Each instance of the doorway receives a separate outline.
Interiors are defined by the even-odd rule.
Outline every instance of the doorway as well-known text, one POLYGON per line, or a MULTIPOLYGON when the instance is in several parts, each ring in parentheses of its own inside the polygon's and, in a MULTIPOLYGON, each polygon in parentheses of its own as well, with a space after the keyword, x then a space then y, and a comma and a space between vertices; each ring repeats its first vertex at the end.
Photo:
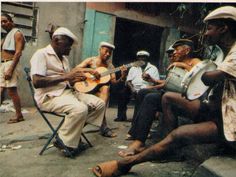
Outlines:
MULTIPOLYGON (((116 48, 113 54, 113 61, 112 61, 115 67, 116 67, 133 62, 136 60, 136 55, 137 51, 141 50, 145 50, 149 52, 150 54, 150 63, 158 67, 159 65, 160 57, 159 59, 160 53, 160 46, 162 34, 164 28, 159 27, 157 26, 144 23, 125 19, 121 18, 116 18, 115 32, 114 41, 116 48)), ((117 94, 116 89, 112 89, 111 94, 110 105, 116 104, 116 99, 118 99, 118 95, 117 94)), ((119 77, 118 73, 116 77, 119 77)))
POLYGON ((161 39, 163 28, 157 26, 139 22, 129 20, 120 18, 116 18, 115 34, 114 43, 116 47, 116 48, 113 55, 113 64, 116 66, 129 63, 135 61, 136 52, 140 50, 147 50, 150 54, 150 62, 155 65, 158 66, 159 62, 160 46, 161 39))

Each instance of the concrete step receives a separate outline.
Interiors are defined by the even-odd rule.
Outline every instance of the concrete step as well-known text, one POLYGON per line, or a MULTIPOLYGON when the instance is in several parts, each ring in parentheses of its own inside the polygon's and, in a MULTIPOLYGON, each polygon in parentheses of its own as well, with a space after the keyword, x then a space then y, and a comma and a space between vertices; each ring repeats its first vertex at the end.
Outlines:
POLYGON ((195 172, 192 177, 236 177, 236 156, 229 156, 231 157, 225 156, 214 156, 205 161, 199 166, 195 172))

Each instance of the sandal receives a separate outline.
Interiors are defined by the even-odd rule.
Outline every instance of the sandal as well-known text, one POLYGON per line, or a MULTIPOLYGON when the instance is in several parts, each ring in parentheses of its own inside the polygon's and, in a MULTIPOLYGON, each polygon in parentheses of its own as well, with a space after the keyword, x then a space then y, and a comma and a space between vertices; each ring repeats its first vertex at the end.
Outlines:
POLYGON ((26 120, 22 117, 18 118, 12 118, 8 120, 10 121, 6 122, 9 124, 16 123, 26 120))
POLYGON ((105 128, 100 129, 100 131, 101 135, 105 137, 109 137, 112 138, 117 136, 117 134, 113 132, 112 131, 110 128, 107 127, 105 128))

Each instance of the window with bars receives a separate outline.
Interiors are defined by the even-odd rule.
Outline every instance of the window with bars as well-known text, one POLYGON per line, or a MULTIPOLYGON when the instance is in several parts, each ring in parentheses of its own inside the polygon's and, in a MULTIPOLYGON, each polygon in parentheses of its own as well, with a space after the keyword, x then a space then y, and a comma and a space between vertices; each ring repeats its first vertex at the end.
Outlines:
MULTIPOLYGON (((37 37, 37 29, 36 31, 37 21, 38 9, 33 2, 1 2, 1 13, 6 13, 11 15, 12 17, 13 15, 13 20, 17 28, 18 28, 23 31, 27 41, 35 41, 35 40, 37 37)), ((4 37, 6 34, 7 33, 3 30, 1 30, 1 35, 4 37)))

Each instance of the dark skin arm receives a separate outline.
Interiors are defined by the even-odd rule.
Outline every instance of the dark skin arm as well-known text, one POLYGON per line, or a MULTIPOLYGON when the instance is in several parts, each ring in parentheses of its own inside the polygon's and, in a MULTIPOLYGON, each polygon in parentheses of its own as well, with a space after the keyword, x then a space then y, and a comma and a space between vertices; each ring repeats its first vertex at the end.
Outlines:
POLYGON ((111 75, 111 80, 110 80, 112 84, 115 84, 120 82, 121 81, 125 81, 127 74, 127 67, 123 65, 123 66, 120 67, 121 73, 121 77, 118 79, 116 79, 116 76, 113 72, 111 75))
POLYGON ((5 74, 5 78, 6 80, 10 80, 12 78, 13 72, 14 71, 16 66, 18 63, 22 54, 22 50, 23 52, 25 42, 22 33, 18 32, 17 31, 14 37, 15 39, 15 52, 13 58, 13 62, 9 69, 7 70, 5 74))
POLYGON ((96 79, 100 79, 101 76, 100 73, 99 73, 95 70, 91 68, 90 67, 91 63, 91 59, 87 59, 83 61, 83 62, 76 66, 76 68, 80 68, 82 71, 87 72, 95 76, 96 79))
POLYGON ((164 87, 165 83, 165 81, 163 80, 159 80, 161 79, 156 80, 149 75, 150 74, 144 73, 142 75, 143 80, 148 81, 146 82, 150 82, 156 85, 151 86, 147 86, 147 88, 152 89, 150 88, 162 89, 164 87))
POLYGON ((214 70, 216 71, 211 71, 205 72, 202 76, 202 78, 201 78, 204 84, 208 86, 212 86, 219 82, 224 80, 228 78, 232 78, 233 77, 228 74, 224 72, 219 70, 214 70))
POLYGON ((142 75, 142 79, 148 82, 155 84, 159 81, 157 80, 156 80, 149 75, 149 74, 144 72, 142 75))
POLYGON ((164 88, 165 84, 165 80, 155 80, 155 84, 157 85, 147 87, 147 88, 151 88, 160 89, 164 88))
POLYGON ((60 75, 62 76, 54 77, 47 77, 39 75, 33 75, 33 84, 35 88, 44 88, 49 86, 53 86, 61 82, 68 81, 72 85, 77 82, 86 80, 86 78, 83 73, 79 70, 75 68, 71 71, 67 73, 60 75))
POLYGON ((128 81, 127 80, 126 85, 131 91, 133 94, 135 91, 133 85, 131 82, 132 81, 128 81))

